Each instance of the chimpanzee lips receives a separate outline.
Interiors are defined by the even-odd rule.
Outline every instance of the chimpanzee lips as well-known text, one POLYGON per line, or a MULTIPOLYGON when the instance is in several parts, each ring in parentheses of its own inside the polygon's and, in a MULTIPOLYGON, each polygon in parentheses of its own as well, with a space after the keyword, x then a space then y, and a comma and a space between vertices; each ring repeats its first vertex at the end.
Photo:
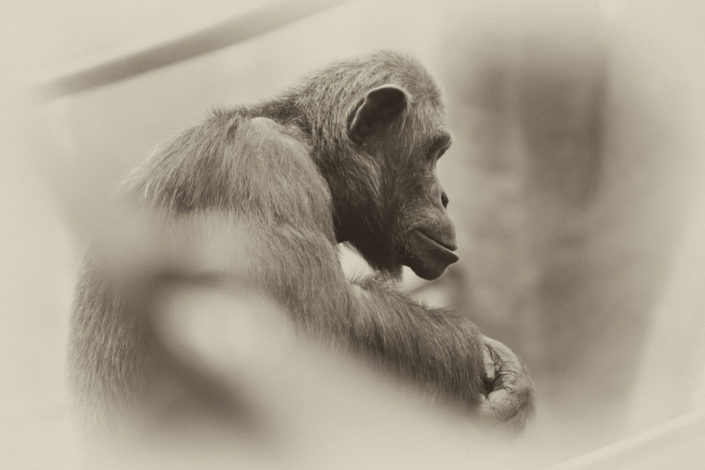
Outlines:
MULTIPOLYGON (((416 231, 431 242, 439 246, 439 248, 449 251, 453 251, 457 250, 457 246, 455 240, 442 240, 437 237, 432 236, 424 232, 417 228, 416 231)), ((453 254, 456 258, 458 256, 453 254)))
POLYGON ((444 272, 447 266, 458 261, 459 257, 454 252, 457 248, 456 243, 454 239, 442 239, 439 237, 431 235, 419 229, 415 229, 409 233, 408 242, 409 251, 405 264, 411 268, 419 277, 428 280, 436 279, 444 272))

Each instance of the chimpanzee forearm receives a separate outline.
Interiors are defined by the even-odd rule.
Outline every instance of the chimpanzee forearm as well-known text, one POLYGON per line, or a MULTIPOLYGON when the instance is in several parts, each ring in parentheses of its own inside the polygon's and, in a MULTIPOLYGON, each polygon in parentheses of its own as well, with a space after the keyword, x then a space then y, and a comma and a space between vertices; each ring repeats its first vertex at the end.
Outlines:
POLYGON ((483 347, 482 336, 474 324, 466 317, 453 311, 426 307, 413 300, 390 284, 375 277, 368 277, 355 285, 357 306, 352 313, 350 336, 351 345, 364 354, 374 356, 381 364, 419 383, 424 388, 437 396, 468 405, 476 405, 484 389, 482 382, 483 372, 483 347))

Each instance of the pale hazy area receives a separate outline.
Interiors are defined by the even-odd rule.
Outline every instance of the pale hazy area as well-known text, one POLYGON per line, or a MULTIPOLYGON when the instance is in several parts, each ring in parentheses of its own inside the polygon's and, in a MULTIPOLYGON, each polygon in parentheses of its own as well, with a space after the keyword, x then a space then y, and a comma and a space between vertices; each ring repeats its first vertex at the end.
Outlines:
MULTIPOLYGON (((158 145, 204 117, 212 108, 253 102, 285 88, 304 73, 334 60, 384 47, 410 52, 426 64, 443 88, 455 144, 439 164, 440 177, 451 200, 449 209, 457 224, 461 261, 431 286, 407 276, 405 285, 421 298, 468 312, 484 332, 505 342, 527 361, 538 388, 538 416, 523 440, 537 466, 547 466, 612 443, 705 406, 705 247, 705 160, 705 49, 705 9, 697 2, 618 1, 522 2, 351 2, 228 48, 112 85, 31 107, 24 93, 29 85, 88 58, 192 29, 268 2, 94 2, 71 0, 60 2, 10 2, 0 22, 0 48, 5 66, 2 78, 0 205, 5 223, 0 235, 2 290, 0 294, 0 372, 5 378, 0 393, 0 448, 15 468, 68 468, 82 460, 80 440, 73 431, 63 371, 73 280, 91 218, 117 182, 158 145)), ((663 451, 662 457, 677 448, 682 466, 705 456, 693 443, 705 439, 704 425, 663 451)))

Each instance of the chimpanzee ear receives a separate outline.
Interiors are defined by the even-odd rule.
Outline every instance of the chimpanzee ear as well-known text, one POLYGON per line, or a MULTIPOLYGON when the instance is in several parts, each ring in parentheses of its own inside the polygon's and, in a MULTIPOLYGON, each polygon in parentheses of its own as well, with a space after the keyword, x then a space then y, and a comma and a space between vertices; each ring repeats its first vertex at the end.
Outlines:
POLYGON ((369 91, 356 107, 351 113, 348 119, 348 130, 351 140, 360 145, 371 134, 378 129, 388 124, 403 111, 407 104, 407 92, 399 86, 391 84, 385 84, 369 91))

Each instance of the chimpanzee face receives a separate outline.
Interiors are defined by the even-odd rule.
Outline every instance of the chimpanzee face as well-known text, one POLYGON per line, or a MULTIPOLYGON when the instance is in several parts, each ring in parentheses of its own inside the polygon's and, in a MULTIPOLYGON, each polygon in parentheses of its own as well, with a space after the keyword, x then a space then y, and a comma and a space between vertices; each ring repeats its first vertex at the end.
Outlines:
POLYGON ((436 163, 452 143, 452 137, 443 124, 440 110, 429 104, 411 103, 405 90, 395 85, 384 85, 370 91, 351 116, 349 130, 350 138, 373 156, 377 163, 380 192, 374 196, 382 201, 369 201, 370 210, 376 209, 382 211, 381 227, 369 227, 376 230, 377 251, 369 247, 359 251, 374 264, 381 264, 393 271, 396 266, 406 265, 422 278, 431 280, 439 277, 449 265, 457 261, 455 231, 446 209, 449 200, 436 175, 436 163), (378 263, 383 258, 386 263, 378 263))

